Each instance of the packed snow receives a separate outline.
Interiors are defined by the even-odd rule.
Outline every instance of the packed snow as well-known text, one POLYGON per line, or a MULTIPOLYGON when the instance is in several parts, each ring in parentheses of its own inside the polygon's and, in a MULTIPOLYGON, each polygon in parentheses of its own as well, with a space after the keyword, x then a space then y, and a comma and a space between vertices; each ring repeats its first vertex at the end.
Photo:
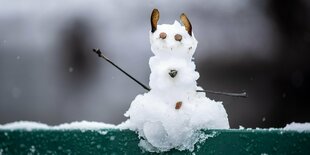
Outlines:
POLYGON ((4 124, 5 125, 0 125, 0 129, 4 130, 7 129, 11 130, 22 129, 30 131, 34 129, 49 129, 51 128, 47 125, 42 123, 26 121, 18 121, 20 122, 15 122, 4 124))
POLYGON ((50 130, 72 130, 76 129, 83 130, 97 130, 107 128, 115 129, 118 128, 116 125, 109 124, 97 122, 82 121, 78 122, 66 123, 55 126, 50 126, 42 123, 26 121, 20 121, 18 122, 9 123, 2 125, 0 125, 0 130, 12 130, 23 129, 29 131, 37 129, 50 130))
POLYGON ((310 132, 310 123, 297 123, 293 122, 291 123, 286 125, 283 129, 286 130, 294 131, 303 132, 310 132))
POLYGON ((299 123, 293 122, 291 123, 286 125, 285 127, 281 128, 276 128, 270 127, 272 128, 246 128, 242 126, 239 126, 239 130, 246 130, 259 131, 257 130, 262 131, 260 130, 269 131, 276 131, 281 130, 283 132, 284 130, 288 131, 305 132, 310 132, 310 122, 303 123, 299 123))
POLYGON ((229 129, 229 124, 227 114, 221 102, 214 101, 206 97, 205 93, 195 91, 203 88, 198 87, 196 81, 199 77, 199 73, 195 70, 196 67, 193 61, 193 55, 196 49, 198 43, 193 34, 187 31, 186 27, 181 25, 177 20, 171 25, 167 24, 157 25, 156 31, 150 33, 150 37, 151 49, 155 56, 150 58, 149 63, 151 69, 150 80, 149 84, 151 88, 149 92, 137 96, 132 102, 130 108, 124 115, 129 118, 125 124, 129 128, 138 132, 142 138, 139 145, 146 150, 158 152, 167 151, 173 148, 181 150, 193 150, 195 143, 199 141, 200 137, 199 129, 229 129))

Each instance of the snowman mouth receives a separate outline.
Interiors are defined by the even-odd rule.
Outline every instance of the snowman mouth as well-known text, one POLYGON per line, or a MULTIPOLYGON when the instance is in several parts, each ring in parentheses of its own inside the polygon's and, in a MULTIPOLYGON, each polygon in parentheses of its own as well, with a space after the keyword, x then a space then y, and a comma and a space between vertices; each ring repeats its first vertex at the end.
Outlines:
POLYGON ((173 78, 177 75, 178 71, 173 69, 172 70, 171 69, 169 73, 167 74, 171 75, 169 76, 173 78))

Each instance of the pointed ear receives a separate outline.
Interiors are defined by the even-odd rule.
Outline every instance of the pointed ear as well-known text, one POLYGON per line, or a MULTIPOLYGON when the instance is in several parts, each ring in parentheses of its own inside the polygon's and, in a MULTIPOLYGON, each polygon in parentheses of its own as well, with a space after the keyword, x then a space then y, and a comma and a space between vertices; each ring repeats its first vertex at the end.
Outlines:
POLYGON ((157 9, 153 9, 151 16, 151 24, 152 28, 151 32, 154 33, 156 31, 157 27, 157 23, 159 19, 159 17, 160 15, 158 10, 157 9))
POLYGON ((180 17, 180 18, 182 22, 185 27, 186 30, 191 37, 192 35, 192 27, 190 22, 186 15, 183 13, 182 13, 180 17))

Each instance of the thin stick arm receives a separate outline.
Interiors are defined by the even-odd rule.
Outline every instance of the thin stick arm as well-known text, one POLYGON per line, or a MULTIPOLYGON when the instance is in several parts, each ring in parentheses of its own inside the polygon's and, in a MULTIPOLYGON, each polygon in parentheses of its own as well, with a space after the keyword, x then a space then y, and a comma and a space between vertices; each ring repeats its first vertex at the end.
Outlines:
POLYGON ((149 91, 150 91, 150 88, 140 82, 136 79, 121 68, 119 67, 115 64, 109 59, 103 55, 100 49, 96 48, 97 49, 93 49, 93 52, 97 53, 99 57, 100 57, 106 60, 107 61, 122 72, 123 73, 133 80, 145 89, 149 91))

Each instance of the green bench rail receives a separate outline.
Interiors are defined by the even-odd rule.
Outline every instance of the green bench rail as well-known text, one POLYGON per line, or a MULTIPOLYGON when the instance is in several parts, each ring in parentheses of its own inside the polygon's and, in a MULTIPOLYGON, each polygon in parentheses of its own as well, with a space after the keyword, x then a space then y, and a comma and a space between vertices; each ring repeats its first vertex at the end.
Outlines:
MULTIPOLYGON (((28 131, 20 129, 21 130, 0 130, 0 155, 13 154, 15 155, 20 154, 126 154, 130 155, 141 154, 154 154, 152 153, 143 151, 138 145, 139 141, 137 134, 135 132, 128 130, 109 129, 93 130, 44 130, 40 129, 28 131)), ((204 142, 196 145, 194 152, 173 150, 161 154, 246 154, 310 154, 310 132, 301 132, 277 130, 232 130, 204 130, 203 132, 211 135, 215 133, 215 136, 209 138, 204 142)))

